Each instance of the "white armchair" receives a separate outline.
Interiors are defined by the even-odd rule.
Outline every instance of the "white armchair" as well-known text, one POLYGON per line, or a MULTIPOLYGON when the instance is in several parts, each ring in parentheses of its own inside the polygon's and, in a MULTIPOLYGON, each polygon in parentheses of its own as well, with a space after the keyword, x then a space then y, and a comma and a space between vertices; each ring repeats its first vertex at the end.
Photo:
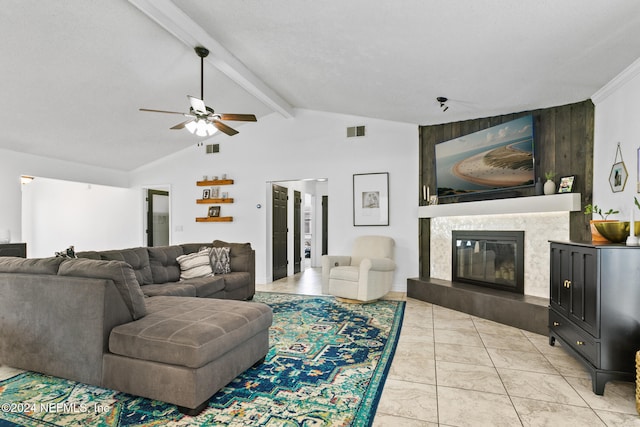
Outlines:
POLYGON ((348 300, 356 300, 362 302, 368 302, 376 300, 387 294, 391 289, 396 265, 393 259, 393 251, 395 243, 392 238, 384 236, 362 236, 355 239, 352 256, 323 255, 322 260, 322 294, 328 294, 348 300))

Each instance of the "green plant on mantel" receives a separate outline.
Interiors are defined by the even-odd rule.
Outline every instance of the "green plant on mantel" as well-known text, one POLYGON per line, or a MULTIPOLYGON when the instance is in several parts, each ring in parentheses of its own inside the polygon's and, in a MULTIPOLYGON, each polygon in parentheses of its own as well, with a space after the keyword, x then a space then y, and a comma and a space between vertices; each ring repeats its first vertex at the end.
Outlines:
POLYGON ((545 176, 546 180, 551 181, 555 178, 555 172, 547 171, 546 173, 545 171, 545 176))
POLYGON ((634 196, 635 205, 639 208, 637 209, 640 209, 640 203, 636 197, 634 196))
MULTIPOLYGON (((597 214, 604 220, 606 220, 608 216, 613 214, 617 214, 620 212, 617 210, 609 209, 609 210, 603 213, 601 209, 597 205, 587 204, 585 207, 584 214, 586 215, 593 214, 597 214)), ((638 206, 638 202, 636 199, 636 203, 638 206)))

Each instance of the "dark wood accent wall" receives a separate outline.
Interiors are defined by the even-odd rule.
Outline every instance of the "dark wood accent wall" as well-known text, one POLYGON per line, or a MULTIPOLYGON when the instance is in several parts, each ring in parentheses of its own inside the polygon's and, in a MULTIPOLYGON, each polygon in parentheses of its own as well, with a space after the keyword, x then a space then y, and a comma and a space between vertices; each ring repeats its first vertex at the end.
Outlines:
MULTIPOLYGON (((439 143, 478 131, 531 114, 534 120, 534 142, 536 174, 544 180, 544 174, 548 171, 555 172, 557 186, 561 177, 574 175, 575 179, 573 191, 581 193, 582 206, 592 202, 594 127, 594 106, 590 99, 582 102, 561 106, 444 124, 420 127, 419 166, 420 182, 418 199, 420 205, 425 205, 422 194, 423 185, 429 186, 431 194, 435 194, 436 188, 435 161, 435 145, 439 143)), ((527 188, 506 190, 464 196, 443 198, 439 203, 449 203, 517 197, 533 196, 536 192, 532 186, 527 188)), ((429 271, 430 219, 419 219, 420 277, 430 277, 429 271)), ((590 241, 589 218, 581 212, 570 212, 570 239, 576 241, 590 241)))

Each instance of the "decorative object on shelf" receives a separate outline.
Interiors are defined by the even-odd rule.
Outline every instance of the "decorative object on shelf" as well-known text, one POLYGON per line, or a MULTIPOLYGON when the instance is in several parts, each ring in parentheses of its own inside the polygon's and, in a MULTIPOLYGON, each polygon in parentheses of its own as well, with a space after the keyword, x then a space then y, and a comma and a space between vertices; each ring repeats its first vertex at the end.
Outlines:
POLYGON ((587 204, 584 209, 584 215, 589 215, 598 214, 601 218, 600 220, 594 219, 590 219, 590 227, 592 238, 592 242, 605 242, 609 241, 606 237, 601 234, 594 224, 605 222, 619 222, 616 220, 607 220, 608 216, 614 214, 618 214, 620 211, 611 209, 603 213, 601 207, 600 209, 597 205, 587 204))
POLYGON ((437 205, 438 203, 438 196, 436 195, 431 195, 429 199, 429 205, 437 205))
POLYGON ((228 179, 227 178, 227 174, 225 173, 221 175, 221 179, 224 180, 228 179))
POLYGON ((545 173, 546 182, 544 184, 544 194, 546 195, 550 195, 555 193, 556 187, 555 183, 553 180, 555 176, 555 173, 549 171, 545 173))
POLYGON ((0 229, 0 244, 5 244, 10 243, 11 240, 11 236, 10 229, 0 229))
POLYGON ((220 206, 210 206, 208 210, 208 216, 211 217, 219 217, 220 215, 220 206))
POLYGON ((203 192, 202 198, 205 199, 210 199, 211 197, 211 190, 209 189, 204 189, 203 192))
MULTIPOLYGON (((626 221, 602 221, 594 224, 599 233, 610 242, 615 243, 620 243, 624 242, 630 234, 630 222, 626 221)), ((634 225, 634 234, 640 234, 640 223, 636 222, 634 225)))
POLYGON ((222 192, 221 194, 221 198, 223 199, 227 199, 228 197, 228 192, 222 192))
POLYGON ((353 174, 353 220, 354 226, 389 226, 389 173, 353 174))
POLYGON ((212 180, 215 181, 216 181, 220 178, 218 176, 214 175, 213 177, 212 175, 212 180))
POLYGON ((621 146, 620 142, 618 142, 617 147, 615 159, 611 171, 609 179, 610 187, 611 185, 612 192, 620 192, 624 190, 628 177, 628 173, 622 157, 621 146), (619 155, 619 161, 617 160, 619 155))
POLYGON ((214 198, 219 198, 220 188, 216 186, 215 186, 211 188, 211 197, 214 198))
POLYGON ((541 177, 538 177, 535 186, 535 195, 543 195, 544 193, 544 186, 542 182, 541 177))
POLYGON ((558 192, 559 193, 568 193, 572 192, 575 178, 575 176, 568 176, 566 177, 562 177, 560 181, 558 192))
MULTIPOLYGON (((640 229, 640 227, 636 227, 640 224, 635 222, 635 217, 634 206, 631 206, 630 217, 629 236, 627 237, 626 244, 628 246, 640 246, 640 239, 638 236, 639 232, 637 232, 636 228, 640 229)), ((640 209, 640 203, 635 196, 634 199, 634 205, 640 209)))

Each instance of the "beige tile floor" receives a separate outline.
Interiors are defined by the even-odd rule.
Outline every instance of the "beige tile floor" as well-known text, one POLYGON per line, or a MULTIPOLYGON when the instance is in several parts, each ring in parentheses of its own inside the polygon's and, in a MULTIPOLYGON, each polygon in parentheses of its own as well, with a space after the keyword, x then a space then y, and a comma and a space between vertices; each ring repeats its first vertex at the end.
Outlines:
MULTIPOLYGON (((634 383, 608 382, 603 397, 592 394, 590 378, 582 366, 558 346, 549 347, 547 337, 507 326, 406 297, 403 293, 393 293, 389 298, 406 300, 407 304, 399 343, 374 421, 374 427, 433 426, 612 426, 640 426, 640 418, 636 412, 634 383)), ((257 285, 257 291, 281 292, 314 295, 321 294, 321 275, 319 269, 313 268, 296 275, 267 284, 257 285)), ((11 377, 19 371, 0 365, 0 379, 11 377)))
MULTIPOLYGON (((400 340, 374 421, 375 427, 431 426, 640 426, 640 420, 635 405, 635 385, 627 382, 608 382, 603 397, 592 393, 590 376, 575 359, 558 346, 549 346, 547 337, 413 299, 399 293, 389 296, 394 299, 403 299, 407 302, 400 340)), ((311 268, 299 274, 257 287, 259 291, 283 292, 314 295, 321 294, 321 274, 319 269, 311 268)))

